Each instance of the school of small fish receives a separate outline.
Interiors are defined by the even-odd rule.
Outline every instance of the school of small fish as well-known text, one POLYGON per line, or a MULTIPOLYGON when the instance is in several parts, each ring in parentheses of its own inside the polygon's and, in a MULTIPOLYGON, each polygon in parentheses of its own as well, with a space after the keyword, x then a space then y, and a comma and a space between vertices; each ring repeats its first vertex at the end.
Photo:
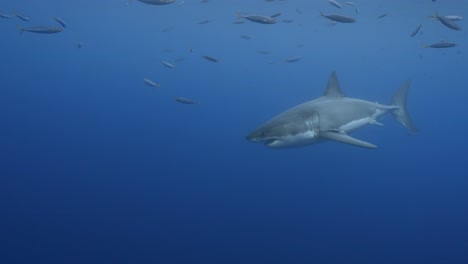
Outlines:
MULTIPOLYGON (((321 0, 316 2, 318 13, 317 15, 329 20, 330 25, 334 26, 339 23, 344 24, 352 24, 359 21, 355 17, 359 15, 360 10, 356 4, 352 2, 341 2, 337 0, 321 0), (341 13, 326 13, 321 11, 327 6, 341 13), (353 16, 343 14, 350 8, 354 9, 353 16)), ((304 15, 302 8, 296 7, 294 12, 289 14, 282 10, 271 15, 246 12, 238 10, 233 10, 232 15, 226 14, 226 17, 232 17, 235 21, 227 22, 235 25, 241 25, 249 23, 262 24, 268 27, 274 27, 279 22, 288 24, 296 21, 291 17, 296 17, 304 15), (280 16, 285 19, 277 20, 280 16)), ((461 31, 462 27, 457 23, 464 18, 460 15, 442 15, 435 11, 433 15, 429 15, 420 24, 416 25, 409 35, 411 38, 422 34, 423 23, 427 22, 432 23, 438 22, 445 28, 455 31, 461 31)), ((25 26, 17 24, 20 35, 24 32, 40 34, 53 34, 63 32, 67 27, 67 23, 62 17, 50 16, 50 25, 41 25, 25 26)), ((162 6, 152 8, 165 8, 163 6, 174 4, 181 7, 185 5, 185 1, 169 0, 136 0, 139 4, 151 6, 162 6)), ((7 20, 17 19, 18 22, 31 24, 35 21, 25 14, 14 12, 8 13, 0 11, 0 18, 7 20)), ((443 40, 441 41, 423 45, 424 48, 430 48, 439 49, 456 47, 458 43, 443 40)), ((186 56, 181 56, 171 61, 162 60, 160 62, 163 67, 173 70, 177 69, 176 63, 184 60, 186 56)), ((175 101, 179 103, 197 105, 201 102, 185 97, 176 97, 175 101)), ((300 55, 293 56, 277 60, 288 63, 296 63, 304 58, 300 55)), ((200 55, 205 61, 213 63, 221 63, 220 59, 211 55, 206 54, 200 55)), ((146 76, 142 79, 147 86, 159 88, 162 84, 153 81, 146 76)), ((393 16, 386 18, 390 14, 386 13, 375 14, 374 18, 387 20, 396 18, 393 16)), ((206 19, 193 22, 202 25, 211 24, 216 22, 206 19)), ((269 56, 272 52, 265 49, 263 50, 256 50, 258 54, 269 56)), ((244 40, 252 40, 252 35, 244 34, 239 37, 244 40)), ((160 30, 164 32, 174 31, 175 27, 167 27, 160 30)), ((77 48, 83 48, 83 43, 79 39, 75 44, 77 48)), ((202 4, 207 4, 212 2, 212 0, 198 0, 202 4)), ((174 50, 169 48, 164 48, 164 52, 174 52, 174 50)), ((285 3, 294 3, 286 0, 277 0, 278 2, 285 3)), ((192 53, 196 50, 192 47, 187 50, 192 53)), ((127 4, 131 4, 134 0, 127 0, 127 4)), ((266 2, 275 2, 276 0, 264 0, 266 2)), ((277 62, 269 61, 270 65, 277 62)), ((431 0, 434 6, 435 0, 431 0)), ((300 47, 301 43, 296 46, 300 47)))

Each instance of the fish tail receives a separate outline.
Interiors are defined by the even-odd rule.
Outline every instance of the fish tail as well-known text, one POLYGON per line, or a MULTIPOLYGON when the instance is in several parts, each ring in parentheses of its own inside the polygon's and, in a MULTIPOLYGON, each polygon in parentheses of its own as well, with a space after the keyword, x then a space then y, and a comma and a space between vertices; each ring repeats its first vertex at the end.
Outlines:
POLYGON ((323 12, 320 10, 319 9, 320 16, 324 16, 323 12))
POLYGON ((407 102, 407 95, 411 81, 410 80, 406 80, 403 84, 397 91, 394 95, 391 104, 392 106, 396 107, 393 111, 393 116, 404 126, 412 132, 417 132, 418 130, 414 124, 408 112, 407 111, 406 100, 407 102))
POLYGON ((24 31, 24 27, 23 29, 20 25, 17 25, 18 30, 20 31, 20 34, 21 36, 24 31))
POLYGON ((243 18, 243 17, 240 13, 236 11, 236 14, 237 18, 243 18))

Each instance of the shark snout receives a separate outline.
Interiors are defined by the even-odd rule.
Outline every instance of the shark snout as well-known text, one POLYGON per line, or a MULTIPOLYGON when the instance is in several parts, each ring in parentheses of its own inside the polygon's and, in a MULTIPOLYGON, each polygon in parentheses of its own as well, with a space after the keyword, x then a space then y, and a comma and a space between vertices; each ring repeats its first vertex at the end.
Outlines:
POLYGON ((258 139, 251 133, 252 134, 248 134, 245 138, 246 140, 251 141, 258 141, 258 139))
POLYGON ((265 133, 261 130, 259 130, 257 129, 248 134, 245 138, 250 141, 257 142, 265 140, 265 133))

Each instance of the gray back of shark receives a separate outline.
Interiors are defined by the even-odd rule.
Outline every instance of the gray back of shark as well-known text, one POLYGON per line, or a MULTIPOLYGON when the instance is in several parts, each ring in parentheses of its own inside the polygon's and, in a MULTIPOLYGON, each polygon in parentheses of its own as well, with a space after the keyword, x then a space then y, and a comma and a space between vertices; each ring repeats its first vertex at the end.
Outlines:
POLYGON ((282 148, 302 146, 325 141, 330 140, 365 148, 377 148, 372 144, 352 137, 347 134, 369 124, 375 124, 382 125, 376 120, 381 116, 389 112, 391 112, 396 119, 408 129, 413 132, 417 130, 406 109, 406 99, 410 82, 408 79, 395 94, 390 105, 385 105, 355 98, 345 97, 341 89, 336 73, 332 72, 323 96, 296 106, 276 116, 250 133, 246 138, 251 141, 258 142, 264 142, 266 146, 273 148, 282 148))

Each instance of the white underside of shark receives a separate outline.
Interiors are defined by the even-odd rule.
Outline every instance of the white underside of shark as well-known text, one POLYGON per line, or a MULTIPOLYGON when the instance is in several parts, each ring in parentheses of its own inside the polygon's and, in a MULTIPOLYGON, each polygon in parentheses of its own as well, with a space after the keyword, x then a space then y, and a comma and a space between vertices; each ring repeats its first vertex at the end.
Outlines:
POLYGON ((404 83, 400 89, 396 92, 390 105, 385 105, 355 98, 345 97, 342 92, 335 71, 330 76, 327 87, 323 96, 296 106, 278 115, 255 130, 250 133, 247 137, 248 140, 256 142, 264 142, 266 146, 273 148, 282 148, 303 146, 320 142, 331 140, 366 148, 376 148, 376 145, 351 137, 349 133, 369 124, 375 124, 382 125, 376 120, 381 116, 389 112, 393 114, 397 120, 411 131, 416 132, 417 130, 406 110, 406 97, 410 83, 409 80, 404 83))

